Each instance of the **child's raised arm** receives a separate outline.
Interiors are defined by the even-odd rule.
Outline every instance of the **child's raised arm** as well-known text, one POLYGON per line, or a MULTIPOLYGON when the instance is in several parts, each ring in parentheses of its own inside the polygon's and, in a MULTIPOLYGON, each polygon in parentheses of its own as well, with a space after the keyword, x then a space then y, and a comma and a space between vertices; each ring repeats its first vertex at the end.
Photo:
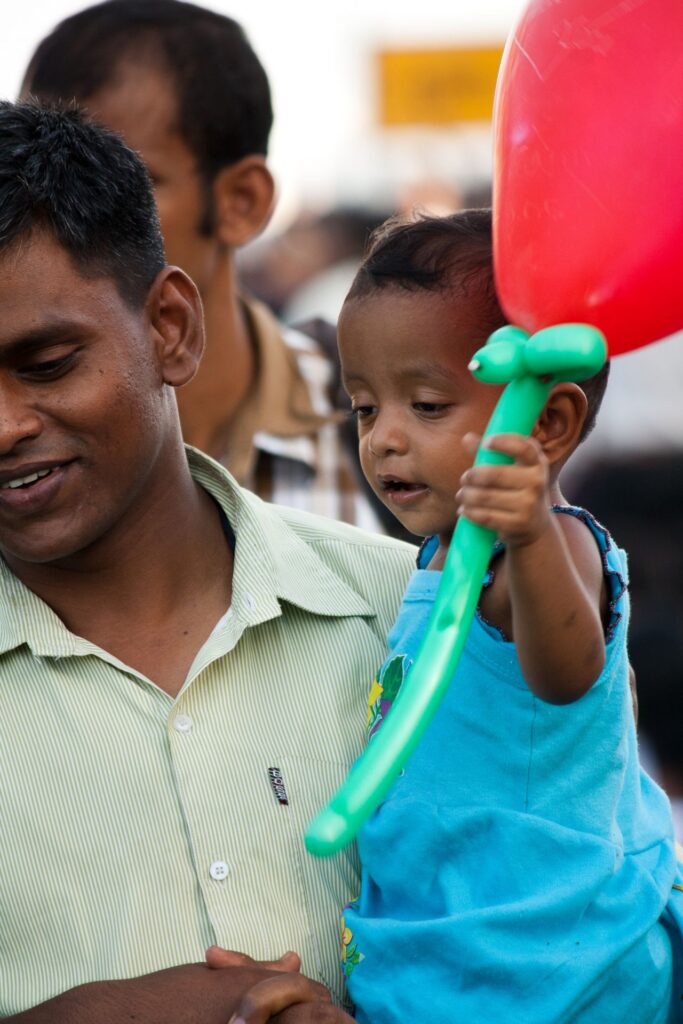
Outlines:
POLYGON ((487 439, 487 447, 513 457, 512 465, 479 466, 464 472, 458 494, 459 514, 482 526, 495 530, 507 550, 490 595, 485 595, 485 615, 514 639, 523 674, 530 688, 543 699, 555 703, 569 703, 581 697, 598 678, 604 666, 605 648, 601 611, 604 587, 600 555, 588 529, 572 516, 553 514, 548 462, 537 440, 514 434, 503 434, 487 439))

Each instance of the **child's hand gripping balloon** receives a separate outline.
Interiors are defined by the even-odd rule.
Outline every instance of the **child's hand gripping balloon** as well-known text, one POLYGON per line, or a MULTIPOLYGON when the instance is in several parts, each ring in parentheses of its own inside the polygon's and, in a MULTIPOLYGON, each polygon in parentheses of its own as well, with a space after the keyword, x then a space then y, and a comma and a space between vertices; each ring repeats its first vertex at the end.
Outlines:
MULTIPOLYGON (((547 530, 552 529, 554 522, 547 499, 549 473, 547 461, 540 446, 533 438, 515 434, 497 434, 487 438, 483 445, 484 449, 504 455, 514 462, 510 465, 479 465, 463 473, 460 490, 456 494, 459 515, 463 515, 471 522, 495 532, 499 540, 509 547, 522 547, 531 544, 547 530)), ((463 440, 475 457, 481 439, 470 433, 463 440)))

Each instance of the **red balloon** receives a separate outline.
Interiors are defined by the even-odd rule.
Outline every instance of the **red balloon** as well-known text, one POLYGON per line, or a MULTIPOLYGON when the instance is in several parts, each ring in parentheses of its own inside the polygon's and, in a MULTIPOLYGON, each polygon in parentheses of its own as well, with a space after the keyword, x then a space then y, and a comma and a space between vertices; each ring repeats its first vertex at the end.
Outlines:
POLYGON ((497 285, 503 306, 511 321, 530 332, 561 322, 587 322, 604 331, 611 356, 636 348, 683 328, 683 0, 531 0, 508 41, 501 66, 495 109, 494 251, 497 285))

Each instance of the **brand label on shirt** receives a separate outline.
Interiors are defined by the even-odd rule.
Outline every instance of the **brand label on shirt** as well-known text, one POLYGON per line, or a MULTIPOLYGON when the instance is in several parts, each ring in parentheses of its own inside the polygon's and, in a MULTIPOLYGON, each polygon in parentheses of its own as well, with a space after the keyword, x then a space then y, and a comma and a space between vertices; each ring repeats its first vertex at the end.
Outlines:
POLYGON ((269 767, 268 772, 271 786, 276 798, 280 804, 285 805, 289 803, 282 775, 279 769, 275 767, 269 767))

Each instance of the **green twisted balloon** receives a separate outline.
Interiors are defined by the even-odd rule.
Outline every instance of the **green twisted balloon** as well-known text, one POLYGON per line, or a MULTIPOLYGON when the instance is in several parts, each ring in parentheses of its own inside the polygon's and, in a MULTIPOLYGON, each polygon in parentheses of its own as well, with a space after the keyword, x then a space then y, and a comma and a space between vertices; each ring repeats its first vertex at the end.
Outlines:
MULTIPOLYGON (((453 676, 472 621, 495 540, 495 533, 460 517, 453 535, 428 628, 415 662, 381 728, 331 800, 310 823, 305 836, 306 849, 315 856, 331 856, 351 841, 382 800, 425 732, 453 676)), ((493 333, 485 346, 476 353, 468 368, 479 381, 495 384, 508 383, 495 408, 482 439, 501 433, 530 434, 555 382, 583 380, 596 374, 605 362, 607 349, 603 335, 595 328, 582 324, 563 324, 541 330, 532 336, 517 327, 506 326, 493 333)), ((474 465, 512 462, 509 457, 480 446, 474 465)))

